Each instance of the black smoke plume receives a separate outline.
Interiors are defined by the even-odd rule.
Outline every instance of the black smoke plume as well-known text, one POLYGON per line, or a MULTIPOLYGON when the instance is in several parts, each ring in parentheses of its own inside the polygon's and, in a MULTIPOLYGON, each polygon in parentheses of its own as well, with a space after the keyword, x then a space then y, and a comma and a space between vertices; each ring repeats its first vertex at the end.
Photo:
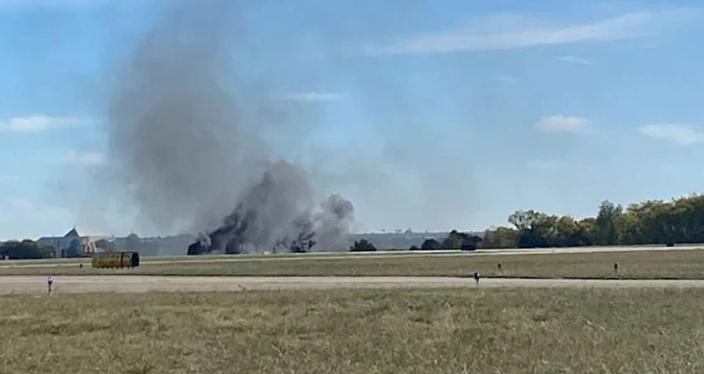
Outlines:
POLYGON ((265 172, 261 180, 247 192, 237 205, 233 212, 226 217, 223 224, 207 236, 203 236, 189 247, 188 254, 196 254, 217 252, 230 254, 262 250, 301 252, 311 251, 318 243, 322 249, 340 248, 341 239, 348 231, 353 218, 353 208, 351 203, 338 195, 331 195, 316 211, 311 210, 310 198, 311 194, 309 184, 302 170, 286 162, 278 162, 265 172))
POLYGON ((279 113, 278 108, 256 111, 261 114, 255 125, 242 109, 276 105, 272 102, 255 102, 264 95, 235 95, 237 74, 231 72, 233 59, 239 56, 229 48, 237 34, 237 3, 230 1, 187 2, 164 12, 161 21, 144 38, 132 56, 127 67, 118 74, 119 83, 110 107, 109 133, 112 157, 129 191, 133 193, 146 220, 160 230, 169 232, 214 230, 190 247, 188 252, 210 252, 237 253, 245 251, 274 250, 309 251, 313 248, 331 248, 348 229, 353 215, 352 204, 338 196, 333 196, 319 207, 314 207, 312 190, 304 169, 273 157, 266 140, 261 137, 257 125, 278 120, 266 113, 279 113))

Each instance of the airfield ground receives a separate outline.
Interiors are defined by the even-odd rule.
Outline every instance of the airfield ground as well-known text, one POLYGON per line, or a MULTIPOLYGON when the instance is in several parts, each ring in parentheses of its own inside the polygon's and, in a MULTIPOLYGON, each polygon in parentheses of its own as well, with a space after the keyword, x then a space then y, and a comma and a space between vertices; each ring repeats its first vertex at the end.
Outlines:
POLYGON ((299 256, 226 256, 147 258, 138 269, 94 270, 82 260, 0 262, 0 356, 0 373, 202 373, 260 372, 275 373, 308 372, 373 373, 389 372, 502 373, 508 372, 639 373, 704 372, 704 250, 695 248, 658 249, 609 248, 601 250, 543 250, 527 252, 439 253, 311 254, 299 256), (56 275, 53 295, 46 295, 45 275, 56 275), (484 276, 478 288, 467 275, 479 270, 484 276))
POLYGON ((461 277, 477 271, 484 277, 523 278, 646 279, 704 279, 704 250, 696 247, 686 247, 673 249, 616 247, 604 248, 487 252, 472 253, 452 252, 431 253, 405 252, 365 254, 332 253, 328 254, 310 254, 291 256, 253 256, 145 257, 140 267, 133 269, 92 269, 86 259, 79 260, 43 261, 0 261, 0 275, 141 275, 184 276, 428 276, 461 277), (618 271, 614 270, 614 263, 618 263, 618 271))
POLYGON ((59 294, 48 296, 13 295, 0 297, 0 373, 234 373, 255 372, 278 373, 304 372, 375 373, 417 372, 462 373, 564 372, 581 373, 597 372, 642 373, 702 372, 704 365, 704 290, 692 288, 634 288, 622 289, 600 288, 466 288, 444 289, 306 290, 182 293, 115 294, 111 293, 59 294))

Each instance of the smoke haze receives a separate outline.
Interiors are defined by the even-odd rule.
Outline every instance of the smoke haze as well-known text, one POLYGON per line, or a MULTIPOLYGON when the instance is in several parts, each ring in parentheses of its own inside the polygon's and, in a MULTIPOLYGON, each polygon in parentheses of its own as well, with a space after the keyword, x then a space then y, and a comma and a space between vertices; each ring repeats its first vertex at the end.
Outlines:
MULTIPOLYGON (((120 85, 111 102, 109 133, 112 159, 116 160, 120 176, 134 195, 146 220, 163 232, 200 232, 213 230, 209 250, 231 252, 264 250, 282 246, 291 249, 298 245, 314 246, 316 232, 320 232, 320 246, 339 243, 338 237, 348 231, 353 211, 352 204, 336 195, 315 209, 311 187, 305 171, 289 162, 275 160, 266 143, 242 113, 242 105, 269 105, 265 103, 241 103, 227 87, 229 62, 238 55, 228 48, 228 38, 235 37, 236 10, 230 1, 204 4, 192 4, 165 12, 161 21, 145 38, 135 51, 128 66, 120 73, 120 85)), ((258 124, 277 120, 273 117, 256 119, 258 124)), ((263 116, 277 111, 261 110, 263 116)))

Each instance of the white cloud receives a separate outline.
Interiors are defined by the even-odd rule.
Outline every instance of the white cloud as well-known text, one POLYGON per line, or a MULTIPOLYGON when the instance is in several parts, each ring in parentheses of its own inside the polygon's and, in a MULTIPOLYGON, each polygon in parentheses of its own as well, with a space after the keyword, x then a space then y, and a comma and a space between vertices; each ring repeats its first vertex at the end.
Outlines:
POLYGON ((411 54, 446 53, 463 51, 500 50, 591 41, 609 41, 633 38, 645 35, 645 26, 662 15, 658 13, 644 12, 635 12, 604 20, 587 23, 562 25, 550 24, 521 16, 509 15, 477 18, 471 27, 434 33, 421 34, 377 44, 373 43, 364 46, 364 52, 371 55, 386 54, 411 54))
POLYGON ((64 117, 50 116, 39 114, 22 117, 15 117, 3 120, 0 120, 0 130, 19 132, 41 132, 58 128, 75 127, 83 125, 85 123, 76 117, 64 117))
POLYGON ((679 145, 689 145, 702 142, 704 141, 704 131, 697 127, 687 124, 653 124, 649 125, 643 126, 640 129, 640 133, 646 136, 657 139, 673 142, 679 145))
POLYGON ((92 166, 97 166, 102 165, 106 163, 105 155, 101 152, 85 151, 80 151, 72 150, 67 152, 64 156, 64 161, 70 163, 92 166))
POLYGON ((295 93, 291 93, 283 96, 283 98, 287 100, 298 101, 314 102, 337 101, 344 99, 344 95, 334 93, 318 92, 297 92, 295 93))
POLYGON ((588 121, 586 118, 573 116, 567 116, 558 114, 558 115, 545 116, 540 118, 535 124, 536 127, 546 132, 565 132, 576 133, 583 132, 587 129, 588 121))
POLYGON ((561 56, 557 58, 557 60, 570 63, 584 65, 590 65, 594 63, 592 61, 588 59, 575 56, 561 56))

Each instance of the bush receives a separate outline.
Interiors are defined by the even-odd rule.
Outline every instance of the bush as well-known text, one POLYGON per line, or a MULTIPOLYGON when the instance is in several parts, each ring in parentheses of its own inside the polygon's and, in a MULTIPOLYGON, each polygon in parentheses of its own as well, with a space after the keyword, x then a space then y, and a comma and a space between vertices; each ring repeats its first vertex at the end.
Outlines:
POLYGON ((422 243, 421 248, 423 250, 436 250, 441 249, 440 243, 436 240, 431 238, 432 239, 427 239, 422 243))
POLYGON ((478 243, 482 241, 482 238, 478 236, 460 232, 456 230, 452 230, 447 237, 440 246, 444 249, 459 249, 467 251, 472 251, 476 249, 478 243))

